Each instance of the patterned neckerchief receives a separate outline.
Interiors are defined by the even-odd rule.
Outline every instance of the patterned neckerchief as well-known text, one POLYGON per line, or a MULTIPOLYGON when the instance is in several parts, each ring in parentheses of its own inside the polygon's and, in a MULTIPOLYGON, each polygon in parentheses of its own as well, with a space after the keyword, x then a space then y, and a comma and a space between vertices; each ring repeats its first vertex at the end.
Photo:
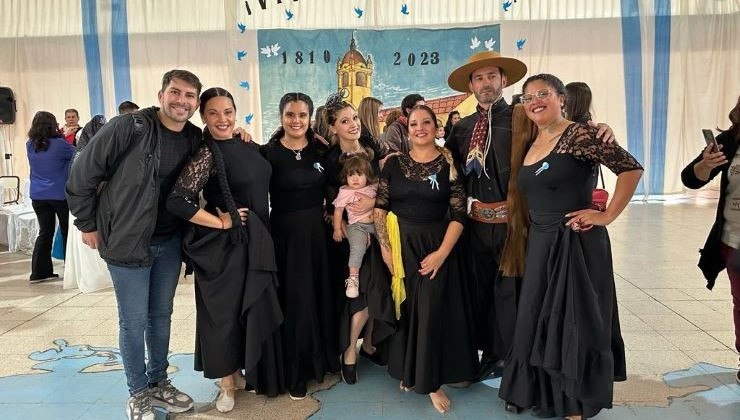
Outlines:
POLYGON ((479 177, 484 169, 485 149, 485 145, 489 127, 489 115, 490 109, 483 109, 479 103, 476 107, 479 117, 475 124, 469 146, 469 150, 466 159, 464 171, 466 175, 470 174, 474 169, 479 177))

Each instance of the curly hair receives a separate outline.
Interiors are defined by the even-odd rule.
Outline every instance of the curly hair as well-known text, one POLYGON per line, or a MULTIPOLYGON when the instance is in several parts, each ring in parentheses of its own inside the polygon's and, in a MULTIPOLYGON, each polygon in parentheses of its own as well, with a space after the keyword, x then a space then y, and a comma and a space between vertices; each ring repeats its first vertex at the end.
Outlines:
POLYGON ((57 120, 54 115, 46 111, 38 111, 33 118, 31 128, 29 129, 28 136, 33 148, 36 152, 48 150, 49 145, 49 139, 52 138, 62 137, 59 131, 57 120))

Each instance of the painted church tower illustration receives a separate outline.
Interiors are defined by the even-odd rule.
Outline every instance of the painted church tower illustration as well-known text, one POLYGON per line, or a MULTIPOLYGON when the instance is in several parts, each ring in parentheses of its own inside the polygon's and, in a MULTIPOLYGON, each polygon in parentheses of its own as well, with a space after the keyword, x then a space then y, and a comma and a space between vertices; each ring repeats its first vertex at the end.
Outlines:
POLYGON ((371 96, 373 65, 372 58, 368 54, 367 60, 357 48, 356 42, 353 34, 351 39, 350 48, 343 57, 337 64, 337 72, 338 90, 343 90, 347 93, 344 100, 353 104, 357 108, 361 100, 365 97, 371 96))

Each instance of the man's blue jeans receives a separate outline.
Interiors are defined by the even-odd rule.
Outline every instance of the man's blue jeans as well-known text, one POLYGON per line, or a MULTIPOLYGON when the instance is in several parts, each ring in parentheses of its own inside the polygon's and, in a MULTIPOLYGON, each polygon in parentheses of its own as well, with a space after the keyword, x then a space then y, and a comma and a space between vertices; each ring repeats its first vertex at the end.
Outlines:
POLYGON ((118 306, 119 320, 119 344, 130 394, 133 395, 147 388, 149 383, 159 382, 167 377, 169 343, 174 296, 179 279, 182 261, 181 244, 181 235, 177 233, 163 243, 150 246, 149 251, 154 258, 152 267, 125 267, 108 264, 108 268, 111 274, 118 306), (145 339, 148 352, 148 363, 145 363, 145 339))

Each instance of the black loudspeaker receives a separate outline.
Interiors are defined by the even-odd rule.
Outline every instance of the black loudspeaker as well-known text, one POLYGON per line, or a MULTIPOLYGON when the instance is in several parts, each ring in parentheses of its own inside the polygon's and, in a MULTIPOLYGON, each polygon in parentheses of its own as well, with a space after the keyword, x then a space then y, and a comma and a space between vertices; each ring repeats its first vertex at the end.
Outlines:
POLYGON ((12 89, 5 87, 0 87, 0 124, 12 124, 15 122, 16 110, 16 105, 14 95, 12 89))

